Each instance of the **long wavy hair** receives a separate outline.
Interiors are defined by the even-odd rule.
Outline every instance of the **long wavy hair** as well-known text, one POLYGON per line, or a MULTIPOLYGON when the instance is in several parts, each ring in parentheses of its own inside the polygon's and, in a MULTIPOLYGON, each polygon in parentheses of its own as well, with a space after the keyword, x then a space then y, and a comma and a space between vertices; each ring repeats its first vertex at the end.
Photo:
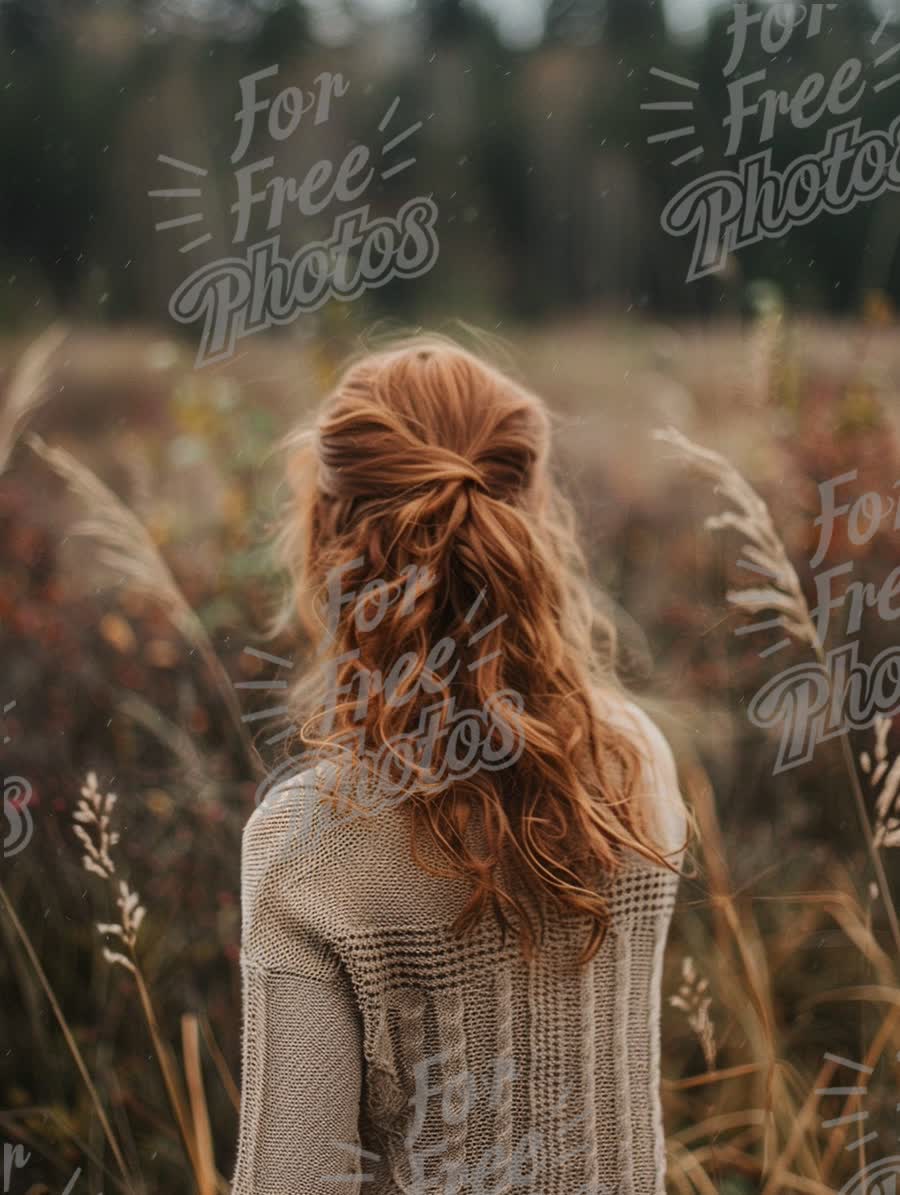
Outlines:
POLYGON ((552 482, 548 465, 551 426, 544 403, 526 388, 448 339, 429 335, 394 343, 350 363, 310 424, 297 428, 286 441, 289 496, 278 538, 280 555, 291 577, 286 613, 305 628, 318 648, 318 663, 291 692, 289 705, 301 729, 289 747, 328 753, 365 778, 354 788, 362 805, 373 786, 410 809, 412 858, 428 872, 468 878, 472 892, 454 926, 463 935, 491 908, 505 933, 515 925, 526 958, 534 953, 548 900, 587 926, 581 961, 590 960, 603 941, 609 922, 608 892, 627 848, 666 867, 667 861, 650 839, 639 799, 640 754, 632 739, 603 715, 603 695, 615 693, 613 628, 593 610, 570 507, 552 482), (420 834, 429 833, 442 863, 424 860, 420 834), (467 832, 475 818, 484 830, 478 838, 467 832))

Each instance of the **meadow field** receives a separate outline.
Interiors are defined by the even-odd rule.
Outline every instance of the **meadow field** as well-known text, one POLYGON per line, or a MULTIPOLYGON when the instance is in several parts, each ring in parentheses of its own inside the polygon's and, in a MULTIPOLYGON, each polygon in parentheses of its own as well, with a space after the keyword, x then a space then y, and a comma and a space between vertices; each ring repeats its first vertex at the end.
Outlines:
MULTIPOLYGON (((346 354, 395 330, 384 324, 363 335, 338 305, 298 334, 248 338, 232 360, 195 370, 192 348, 159 328, 50 327, 0 344, 0 633, 7 838, 0 891, 3 1009, 0 1037, 0 1138, 31 1155, 27 1169, 10 1166, 8 1192, 61 1192, 80 1167, 74 1192, 138 1195, 228 1192, 240 1089, 239 845, 263 777, 285 750, 277 691, 246 684, 281 680, 304 667, 306 643, 265 633, 282 582, 272 563, 271 534, 279 500, 279 438, 314 409, 346 354)), ((775 309, 742 322, 679 324, 591 316, 476 330, 438 325, 500 361, 546 398, 555 416, 558 479, 574 501, 600 605, 616 620, 622 677, 668 734, 694 820, 694 837, 666 958, 662 1069, 670 1190, 681 1195, 894 1190, 856 1176, 899 1153, 900 949, 896 914, 900 725, 894 715, 818 744, 809 759, 779 769, 780 725, 763 729, 747 715, 755 694, 778 674, 852 642, 867 663, 886 653, 888 681, 898 625, 889 580, 900 561, 900 334, 890 303, 874 301, 856 322, 809 320, 775 309), (833 595, 860 581, 859 610, 836 598, 825 630, 811 618, 824 571, 834 568, 833 595), (830 491, 846 506, 822 543, 821 487, 842 478, 830 491), (666 427, 718 457, 701 457, 666 427)))

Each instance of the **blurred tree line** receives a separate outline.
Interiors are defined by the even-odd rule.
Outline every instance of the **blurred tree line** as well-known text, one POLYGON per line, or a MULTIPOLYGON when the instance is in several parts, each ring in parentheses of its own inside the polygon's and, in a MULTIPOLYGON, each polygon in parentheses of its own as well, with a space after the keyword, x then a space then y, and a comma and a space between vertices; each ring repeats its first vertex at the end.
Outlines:
MULTIPOLYGON (((735 164, 724 155, 731 6, 714 10, 701 37, 679 41, 668 29, 660 0, 548 0, 541 34, 526 47, 513 45, 484 9, 456 0, 417 0, 387 16, 342 0, 0 0, 0 152, 4 161, 0 197, 0 322, 6 326, 60 312, 92 320, 165 319, 169 295, 197 265, 232 252, 233 152, 241 76, 278 63, 277 86, 308 85, 323 70, 341 71, 351 87, 332 120, 273 148, 260 121, 257 158, 275 152, 277 169, 299 178, 320 155, 339 161, 354 142, 375 143, 377 120, 399 96, 396 130, 421 119, 413 168, 372 190, 373 207, 388 212, 413 194, 433 195, 439 209, 440 267, 416 282, 394 283, 366 297, 367 310, 412 314, 432 307, 463 315, 538 318, 591 306, 617 312, 642 309, 668 315, 736 313, 753 279, 773 279, 795 306, 838 313, 856 310, 867 291, 900 295, 900 198, 895 192, 736 252, 715 275, 687 284, 691 238, 673 239, 659 227, 664 203, 692 178, 735 164), (656 71, 693 81, 691 121, 702 156, 678 166, 672 144, 647 139, 678 126, 679 116, 641 105, 686 97, 656 71), (187 184, 159 154, 205 169, 202 199, 165 206, 147 191, 187 184), (201 253, 180 254, 188 235, 153 227, 166 218, 199 210, 210 239, 201 253)), ((869 82, 855 111, 866 128, 887 128, 896 114, 900 87, 875 91, 879 56, 900 38, 900 24, 880 29, 886 11, 873 0, 843 0, 827 8, 818 37, 798 25, 778 54, 766 54, 752 35, 739 73, 765 68, 767 85, 794 93, 813 71, 829 81, 845 60, 858 56, 869 82)), ((772 144, 776 167, 820 149, 835 118, 827 114, 804 130, 780 117, 772 144)), ((333 209, 319 220, 285 220, 282 246, 294 250, 331 225, 333 209)))

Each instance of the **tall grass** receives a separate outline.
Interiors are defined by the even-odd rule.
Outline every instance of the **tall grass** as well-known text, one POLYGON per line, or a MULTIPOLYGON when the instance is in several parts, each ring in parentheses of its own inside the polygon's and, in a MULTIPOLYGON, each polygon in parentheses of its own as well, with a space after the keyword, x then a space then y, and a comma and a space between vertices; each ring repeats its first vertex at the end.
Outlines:
MULTIPOLYGON (((167 703, 147 687, 122 695, 114 726, 89 744, 117 778, 134 777, 134 797, 117 805, 90 775, 77 801, 74 774, 60 802, 76 819, 64 836, 31 846, 46 863, 38 885, 19 867, 0 898, 20 999, 9 1014, 16 1034, 33 1041, 39 1058, 30 1086, 48 1091, 43 1103, 11 1104, 0 1113, 4 1133, 43 1147, 51 1161, 64 1145, 90 1160, 93 1178, 129 1195, 226 1192, 240 1094, 234 1074, 239 1011, 236 971, 237 920, 231 912, 237 881, 237 837, 261 763, 234 695, 229 663, 185 588, 185 578, 128 504, 71 452, 31 436, 32 464, 61 478, 88 517, 71 526, 119 581, 117 618, 140 622, 154 642, 161 676, 174 658, 178 682, 167 703), (193 661, 213 683, 229 724, 222 737, 240 743, 239 762, 224 763, 214 740, 179 715, 182 689, 194 682, 193 661), (161 640, 160 612, 187 646, 187 657, 161 640), (88 934, 95 901, 116 911, 97 920, 102 942, 88 934), (210 801, 194 805, 190 787, 211 775, 210 801), (72 1082, 54 1053, 61 1038, 71 1064, 72 1082), (188 935, 208 907, 214 910, 196 939, 188 935), (89 977, 83 992, 66 970, 76 967, 89 977), (139 754, 140 732, 154 743, 157 754, 139 754), (165 770, 172 758, 185 775, 173 780, 165 770), (74 864, 80 844, 84 871, 74 864)), ((814 763, 825 795, 855 814, 876 889, 869 888, 853 838, 835 844, 807 830, 808 849, 788 858, 754 847, 751 824, 736 826, 712 777, 718 767, 714 740, 696 751, 683 742, 681 778, 698 827, 697 871, 685 878, 667 961, 663 1071, 670 1188, 681 1195, 772 1195, 792 1191, 823 1195, 847 1182, 884 1144, 852 1145, 862 1133, 851 1118, 896 1084, 900 1028, 897 919, 883 854, 898 842, 900 765, 891 755, 891 725, 878 722, 856 757, 848 737, 814 763), (847 1061, 867 1068, 865 1082, 848 1078, 847 1061)), ((729 460, 674 432, 666 442, 695 464, 733 505, 709 529, 742 535, 746 559, 768 572, 766 584, 730 594, 732 609, 755 616, 766 610, 801 650, 823 657, 799 575, 773 512, 729 460)), ((681 481, 638 514, 659 524, 677 552, 666 587, 673 603, 692 566, 707 587, 711 623, 720 616, 707 537, 695 526, 681 540, 671 512, 676 502, 682 524, 690 520, 698 489, 681 481)), ((4 460, 14 466, 13 443, 44 396, 55 342, 47 342, 21 365, 5 427, 4 460)), ((184 417, 211 439, 232 434, 215 422, 216 391, 193 381, 184 417)), ((778 364, 769 357, 745 397, 748 419, 778 401, 778 364)), ((692 417, 701 428, 715 413, 713 398, 704 399, 691 352, 670 366, 697 395, 692 417)), ((625 521, 610 531, 609 557, 639 558, 640 539, 625 521)), ((594 376, 597 348, 585 338, 564 355, 566 368, 594 376)), ((115 635, 111 652, 137 680, 135 636, 115 635)), ((676 636, 661 621, 652 632, 675 653, 692 634, 681 621, 676 636)), ((244 477, 232 503, 240 524, 256 497, 244 477)), ((685 682, 687 708, 713 702, 710 686, 685 682)), ((229 529, 221 545, 222 560, 243 546, 240 529, 229 529)), ((659 574, 639 573, 640 593, 660 587, 659 574)), ((103 770, 79 745, 75 765, 103 770)), ((229 659, 247 668, 247 654, 230 648, 229 659)), ((573 435, 569 449, 577 465, 581 446, 573 435)), ((770 775, 759 782, 762 794, 775 785, 770 775)), ((723 673, 711 655, 709 672, 723 673)))
MULTIPOLYGON (((711 1064, 710 984, 698 989, 692 962, 674 1004, 682 1010, 703 1045, 709 1071, 701 1084, 692 1079, 670 1084, 670 1092, 695 1091, 710 1084, 731 1085, 744 1094, 744 1110, 697 1117, 671 1138, 673 1168, 700 1190, 717 1190, 712 1171, 720 1165, 749 1177, 767 1195, 783 1191, 828 1192, 842 1157, 849 1126, 869 1116, 858 1108, 865 1091, 862 1087, 828 1086, 839 1063, 827 1059, 810 1085, 802 1083, 789 1061, 774 990, 773 969, 816 932, 824 915, 835 920, 875 981, 826 993, 815 999, 865 1002, 877 1011, 876 1030, 860 1064, 869 1071, 900 1042, 900 927, 881 852, 884 847, 900 842, 895 830, 900 758, 890 765, 886 745, 890 718, 875 720, 875 763, 863 752, 859 764, 874 788, 884 784, 872 809, 866 802, 846 727, 839 738, 845 773, 875 878, 868 907, 857 898, 858 878, 850 875, 846 865, 832 868, 829 889, 778 896, 809 914, 789 948, 761 935, 750 904, 738 900, 731 884, 710 786, 702 770, 694 768, 687 785, 699 824, 716 949, 710 958, 719 1010, 742 1029, 751 1063, 715 1072, 711 1064), (848 1094, 842 1110, 824 1121, 831 1130, 823 1153, 817 1134, 820 1097, 848 1094), (873 905, 880 909, 888 924, 893 952, 886 953, 873 930, 873 905)), ((655 433, 733 505, 729 511, 706 519, 707 530, 735 530, 743 540, 743 563, 765 579, 761 587, 732 590, 727 595, 730 604, 755 618, 768 610, 772 617, 753 626, 783 632, 812 651, 829 677, 825 649, 794 568, 765 503, 728 460, 671 428, 655 433)))

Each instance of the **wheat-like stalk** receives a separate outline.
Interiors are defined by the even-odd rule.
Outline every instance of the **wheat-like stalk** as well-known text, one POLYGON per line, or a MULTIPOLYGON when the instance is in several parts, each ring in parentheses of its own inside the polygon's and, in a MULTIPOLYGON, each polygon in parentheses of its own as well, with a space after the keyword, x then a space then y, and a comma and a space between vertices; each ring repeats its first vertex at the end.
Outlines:
POLYGON ((708 1070, 712 1070, 715 1065, 717 1050, 714 1026, 710 1016, 712 999, 708 991, 708 980, 698 974, 692 956, 685 956, 682 961, 682 975, 678 993, 669 997, 669 1004, 685 1013, 690 1027, 700 1043, 708 1070))
POLYGON ((889 764, 887 741, 892 722, 890 717, 880 714, 875 717, 874 727, 876 742, 874 764, 868 752, 862 752, 860 756, 860 768, 868 777, 872 790, 882 786, 876 797, 874 839, 876 846, 891 847, 900 846, 900 755, 895 757, 893 764, 889 764))
POLYGON ((124 1182, 126 1191, 135 1189, 124 1159, 123 1152, 114 1132, 84 1058, 30 938, 1 882, 0 885, 0 902, 17 936, 51 1008, 79 1074, 86 1088, 98 1122, 108 1143, 124 1182))
POLYGON ((215 651, 204 627, 184 597, 170 570, 145 527, 119 498, 93 472, 62 448, 49 446, 36 434, 26 438, 32 450, 60 476, 91 512, 91 516, 72 527, 72 535, 94 538, 100 545, 99 559, 138 592, 161 604, 177 628, 198 652, 216 683, 253 767, 260 771, 260 759, 247 734, 231 682, 215 651))
POLYGON ((762 586, 729 591, 726 596, 731 603, 751 615, 769 609, 777 612, 775 621, 796 639, 815 648, 819 647, 819 638, 797 575, 774 525, 767 504, 726 457, 691 441, 672 427, 654 432, 654 438, 670 445, 701 474, 715 483, 715 492, 727 499, 735 508, 705 519, 705 527, 710 530, 734 529, 743 537, 744 566, 766 578, 768 583, 762 586))
POLYGON ((85 869, 112 884, 120 914, 119 923, 97 922, 97 929, 102 935, 116 937, 122 951, 103 946, 103 956, 111 964, 128 970, 134 978, 171 1106, 201 1195, 207 1195, 208 1189, 205 1167, 201 1161, 195 1133, 172 1053, 163 1038, 150 994, 136 955, 138 934, 146 913, 137 893, 122 879, 116 884, 116 867, 111 852, 120 839, 118 833, 111 828, 111 816, 117 800, 115 793, 102 794, 99 790, 96 773, 89 772, 73 815, 73 831, 84 849, 82 864, 85 869))
POLYGON ((6 390, 3 404, 0 410, 0 475, 5 471, 20 433, 30 414, 48 398, 50 374, 48 367, 51 358, 70 333, 63 325, 52 325, 28 346, 18 361, 6 390))
POLYGON ((81 860, 84 868, 105 879, 111 879, 115 873, 115 865, 109 852, 119 841, 118 833, 110 829, 111 814, 117 800, 116 794, 110 792, 104 797, 98 790, 96 773, 89 771, 73 816, 73 830, 86 851, 81 860), (88 830, 87 825, 94 830, 93 838, 88 830))
POLYGON ((166 718, 152 704, 135 692, 123 691, 116 697, 116 708, 142 726, 156 737, 158 741, 170 750, 181 763, 181 779, 190 786, 197 801, 207 799, 215 790, 214 782, 208 778, 204 758, 188 732, 171 720, 166 718))
MULTIPOLYGON (((767 577, 769 584, 762 588, 728 591, 727 598, 736 606, 753 615, 768 608, 777 612, 774 619, 757 624, 757 629, 780 625, 797 640, 811 647, 831 687, 834 682, 827 661, 825 646, 812 619, 796 572, 776 531, 767 505, 730 461, 722 455, 696 444, 673 427, 653 432, 654 437, 676 449, 683 459, 704 476, 715 482, 715 490, 729 500, 735 508, 705 520, 709 530, 733 529, 739 531, 746 541, 743 547, 747 566, 767 577)), ((879 893, 884 904, 897 956, 900 957, 900 924, 871 824, 868 809, 848 737, 846 733, 840 736, 841 751, 879 893)))
POLYGON ((72 535, 95 538, 101 545, 100 560, 124 579, 139 593, 151 597, 164 606, 171 619, 187 637, 199 643, 206 639, 205 632, 183 596, 169 569, 145 527, 111 490, 90 470, 64 449, 47 445, 38 435, 30 435, 27 439, 32 450, 60 476, 91 512, 91 518, 84 519, 72 528, 72 535))
MULTIPOLYGON (((84 869, 114 883, 116 870, 111 852, 119 840, 119 834, 110 827, 111 817, 117 798, 115 793, 110 792, 104 795, 99 792, 96 773, 89 772, 73 817, 73 829, 85 851, 81 861, 84 869)), ((126 881, 119 880, 117 902, 121 920, 117 923, 96 923, 100 935, 116 937, 133 956, 136 947, 138 933, 147 910, 140 904, 139 895, 130 889, 126 881)), ((108 962, 134 972, 135 965, 132 959, 121 953, 104 946, 103 955, 108 962)))

